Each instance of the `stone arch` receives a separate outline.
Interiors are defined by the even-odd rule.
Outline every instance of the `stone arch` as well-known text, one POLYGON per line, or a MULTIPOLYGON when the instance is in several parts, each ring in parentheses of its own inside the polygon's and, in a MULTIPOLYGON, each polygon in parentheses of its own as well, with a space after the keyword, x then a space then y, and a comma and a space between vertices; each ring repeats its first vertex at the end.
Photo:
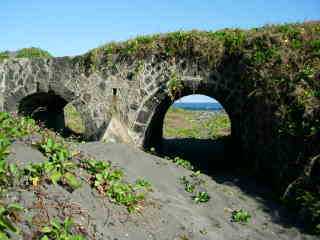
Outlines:
POLYGON ((182 83, 183 87, 180 89, 179 94, 172 98, 168 95, 168 91, 166 82, 160 86, 151 94, 149 94, 141 104, 137 113, 135 124, 133 128, 139 137, 137 137, 137 144, 143 148, 148 149, 158 144, 162 137, 162 128, 165 115, 167 111, 174 101, 184 96, 195 94, 201 94, 216 99, 223 106, 229 117, 231 122, 232 142, 236 142, 240 152, 241 146, 240 140, 241 130, 240 126, 241 114, 241 106, 245 100, 245 96, 241 94, 241 90, 237 87, 238 85, 232 83, 234 79, 220 79, 217 75, 213 75, 207 78, 182 77, 182 83))
POLYGON ((97 89, 95 84, 99 84, 102 80, 94 76, 91 78, 82 74, 81 68, 77 64, 72 58, 65 57, 63 58, 54 58, 49 60, 43 59, 23 59, 8 61, 0 70, 2 89, 0 89, 0 107, 2 111, 14 112, 18 112, 21 107, 20 103, 27 100, 26 106, 29 110, 26 109, 26 114, 31 113, 37 106, 46 105, 58 112, 57 108, 61 109, 64 105, 72 103, 72 104, 80 114, 85 126, 84 138, 90 140, 95 140, 99 139, 99 134, 104 126, 101 126, 105 120, 98 102, 103 102, 101 95, 96 96, 95 101, 90 100, 94 93, 92 92, 97 89), (40 101, 43 101, 42 105, 40 101))
POLYGON ((58 132, 62 132, 65 128, 64 117, 64 113, 63 109, 68 103, 65 99, 51 91, 47 92, 40 92, 29 95, 25 97, 19 101, 18 109, 18 113, 22 115, 29 116, 33 118, 37 121, 41 121, 45 127, 54 129, 58 132))
POLYGON ((70 130, 66 128, 65 123, 64 108, 67 104, 71 103, 80 114, 85 126, 85 131, 82 136, 86 139, 94 139, 95 134, 96 130, 94 126, 94 122, 89 113, 89 109, 87 108, 86 104, 82 103, 77 97, 76 99, 70 91, 67 95, 59 94, 51 90, 47 92, 38 92, 32 93, 24 97, 18 98, 16 100, 17 112, 21 115, 29 116, 39 121, 44 123, 45 127, 51 128, 58 132, 66 135, 70 134, 70 130))

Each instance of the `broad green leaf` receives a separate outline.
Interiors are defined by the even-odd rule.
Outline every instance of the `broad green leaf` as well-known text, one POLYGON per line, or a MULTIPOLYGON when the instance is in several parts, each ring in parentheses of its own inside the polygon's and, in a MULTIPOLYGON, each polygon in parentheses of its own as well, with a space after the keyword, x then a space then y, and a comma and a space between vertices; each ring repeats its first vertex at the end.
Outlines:
POLYGON ((52 139, 50 138, 48 138, 46 145, 48 148, 52 148, 54 145, 54 143, 52 139))
POLYGON ((16 164, 9 164, 9 169, 11 174, 15 176, 18 174, 18 169, 16 164))
POLYGON ((64 177, 69 186, 70 186, 74 189, 79 188, 81 185, 80 181, 77 178, 74 174, 68 172, 64 174, 64 177))
POLYGON ((52 219, 50 222, 52 226, 56 229, 60 229, 62 227, 60 223, 57 219, 52 219))
POLYGON ((0 215, 2 215, 6 212, 6 208, 4 206, 0 206, 0 215))
POLYGON ((43 233, 48 233, 52 232, 52 228, 48 226, 46 226, 42 228, 41 231, 43 233))
POLYGON ((57 184, 57 182, 61 179, 62 175, 61 172, 57 171, 53 171, 50 175, 50 177, 49 177, 51 181, 55 184, 57 184))
POLYGON ((72 236, 70 240, 84 240, 87 238, 84 238, 84 237, 80 235, 75 235, 77 236, 72 236))
POLYGON ((10 240, 6 234, 7 233, 5 233, 0 230, 0 239, 3 240, 10 240))
POLYGON ((7 217, 2 215, 1 217, 0 215, 0 226, 2 226, 7 229, 13 232, 17 232, 17 229, 15 227, 7 217))
POLYGON ((71 218, 66 218, 64 221, 64 223, 65 229, 69 231, 71 228, 73 224, 73 222, 71 218))
POLYGON ((58 154, 58 158, 60 161, 64 161, 66 158, 65 157, 65 153, 62 151, 61 150, 58 154))
POLYGON ((22 206, 18 203, 12 203, 7 206, 8 211, 13 211, 11 210, 16 211, 22 211, 24 210, 23 206, 22 206))
POLYGON ((55 164, 51 162, 46 162, 44 165, 45 172, 48 173, 52 171, 56 168, 55 164))

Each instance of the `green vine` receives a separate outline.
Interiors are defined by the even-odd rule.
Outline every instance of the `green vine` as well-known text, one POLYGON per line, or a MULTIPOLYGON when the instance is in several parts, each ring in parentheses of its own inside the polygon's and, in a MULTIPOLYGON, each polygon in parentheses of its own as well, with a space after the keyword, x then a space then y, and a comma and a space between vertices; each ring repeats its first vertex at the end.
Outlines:
POLYGON ((182 92, 183 86, 182 80, 180 76, 175 72, 174 71, 171 75, 170 79, 167 83, 168 94, 172 101, 173 100, 174 100, 180 96, 182 92))

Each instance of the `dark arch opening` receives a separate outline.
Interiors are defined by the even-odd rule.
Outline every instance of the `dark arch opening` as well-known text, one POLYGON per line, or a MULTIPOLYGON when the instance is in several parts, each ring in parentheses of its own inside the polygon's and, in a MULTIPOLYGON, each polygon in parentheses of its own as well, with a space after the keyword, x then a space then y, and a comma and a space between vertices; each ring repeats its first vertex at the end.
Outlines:
POLYGON ((42 126, 58 133, 64 137, 70 137, 70 136, 82 139, 84 131, 83 124, 81 121, 79 114, 74 107, 63 98, 52 91, 48 92, 42 92, 33 94, 26 97, 21 100, 18 109, 18 113, 21 115, 28 116, 32 118, 38 122, 42 126), (69 122, 76 122, 80 125, 77 127, 73 127, 69 122), (76 130, 81 128, 81 131, 76 130))
MULTIPOLYGON (((162 157, 170 157, 171 159, 178 157, 189 161, 196 168, 204 172, 210 173, 216 170, 221 170, 230 167, 230 162, 232 155, 237 154, 238 148, 233 147, 236 141, 233 135, 231 119, 230 115, 221 103, 215 99, 206 95, 201 95, 212 100, 205 104, 208 109, 203 109, 203 103, 198 112, 196 109, 179 111, 173 109, 179 107, 188 108, 188 104, 181 104, 181 97, 175 101, 166 96, 155 110, 147 128, 143 144, 144 149, 153 151, 162 157), (182 126, 178 118, 171 128, 177 128, 173 130, 173 134, 168 134, 167 124, 168 118, 172 117, 173 112, 173 117, 181 118, 181 114, 187 114, 192 117, 191 121, 197 121, 198 126, 207 123, 212 125, 204 127, 202 133, 192 132, 193 131, 200 131, 200 128, 192 130, 192 126, 186 126, 186 129, 192 131, 189 133, 176 134, 182 126), (217 117, 216 113, 223 115, 223 121, 226 121, 226 129, 219 129, 226 132, 214 135, 206 131, 212 131, 217 117), (204 122, 200 123, 201 119, 197 119, 197 117, 204 117, 204 122)), ((192 124, 189 120, 183 124, 192 124)), ((184 96, 190 96, 192 94, 184 96)))

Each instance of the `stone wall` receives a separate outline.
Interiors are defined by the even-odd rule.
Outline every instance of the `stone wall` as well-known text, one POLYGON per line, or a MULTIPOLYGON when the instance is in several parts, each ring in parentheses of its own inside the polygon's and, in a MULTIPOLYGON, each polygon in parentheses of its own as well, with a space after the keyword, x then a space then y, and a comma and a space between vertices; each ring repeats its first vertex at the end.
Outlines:
MULTIPOLYGON (((110 107, 109 103, 112 95, 107 89, 102 87, 108 83, 97 74, 93 74, 87 77, 75 62, 74 63, 72 58, 56 58, 54 59, 17 59, 5 60, 0 66, 0 77, 1 81, 0 104, 2 111, 17 112, 21 103, 28 97, 46 93, 48 98, 54 94, 64 99, 66 103, 72 103, 81 114, 85 125, 86 130, 85 134, 87 138, 94 139, 99 139, 111 118, 110 107)), ((39 98, 34 103, 39 106, 48 100, 39 98)), ((53 97, 52 101, 56 100, 53 97)))
MULTIPOLYGON (((247 97, 242 93, 241 87, 235 78, 221 77, 219 72, 200 68, 186 59, 182 59, 176 64, 151 57, 142 63, 139 61, 139 71, 136 71, 137 63, 116 65, 116 70, 105 69, 92 72, 89 75, 76 59, 69 58, 39 59, 30 60, 26 59, 13 59, 4 61, 0 66, 1 86, 1 110, 11 112, 18 111, 19 105, 28 97, 47 92, 48 99, 51 92, 64 99, 66 103, 72 103, 81 114, 86 128, 85 136, 90 139, 100 139, 107 129, 113 115, 117 117, 127 129, 128 135, 132 137, 132 142, 139 146, 149 147, 162 137, 162 123, 166 112, 175 99, 192 94, 203 94, 217 99, 224 107, 228 113, 232 122, 233 134, 240 137, 241 133, 234 126, 238 125, 241 118, 241 106, 247 97), (178 94, 172 98, 168 96, 169 90, 167 84, 173 74, 177 75, 183 85, 178 94)), ((46 103, 46 99, 39 98, 35 103, 41 105, 41 101, 46 103)))
MULTIPOLYGON (((308 148, 310 141, 317 142, 310 134, 317 136, 314 132, 319 132, 320 99, 318 95, 320 91, 319 79, 320 73, 319 59, 316 54, 319 38, 319 23, 312 23, 303 25, 263 28, 259 31, 243 32, 237 30, 213 33, 205 32, 175 33, 147 38, 140 38, 116 45, 112 44, 93 50, 82 56, 46 59, 8 59, 0 63, 0 110, 12 112, 17 111, 21 103, 29 96, 46 93, 50 96, 55 95, 74 105, 81 115, 85 124, 85 136, 89 139, 100 139, 111 136, 147 149, 157 144, 162 136, 162 126, 165 113, 175 99, 191 94, 203 94, 216 99, 223 105, 231 120, 233 141, 237 147, 235 160, 254 168, 258 171, 270 171, 271 178, 285 178, 289 182, 301 174, 305 161, 299 161, 316 154, 316 150, 308 148), (179 88, 173 95, 169 85, 173 78, 179 82, 179 88), (298 35, 300 47, 295 47, 298 35), (288 172, 293 176, 285 176, 288 172)), ((42 98, 44 103, 50 101, 42 98)))

